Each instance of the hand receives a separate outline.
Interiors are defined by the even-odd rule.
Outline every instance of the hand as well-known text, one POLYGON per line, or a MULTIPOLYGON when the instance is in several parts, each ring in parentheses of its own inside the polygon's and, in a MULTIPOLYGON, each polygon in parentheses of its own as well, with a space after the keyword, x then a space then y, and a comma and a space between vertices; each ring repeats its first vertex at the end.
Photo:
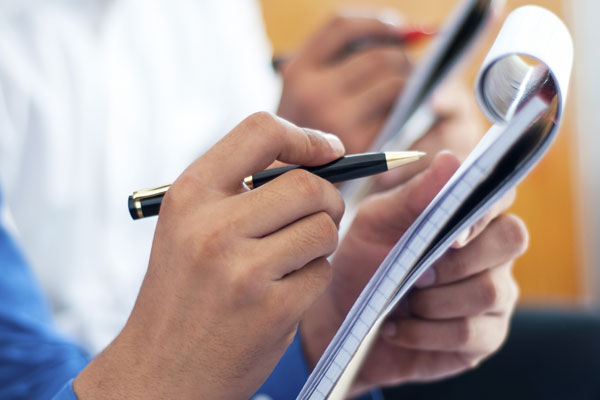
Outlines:
POLYGON ((167 398, 188 399, 197 398, 232 399, 247 398, 259 388, 293 339, 300 319, 305 311, 324 290, 330 280, 331 270, 326 258, 337 246, 337 225, 343 213, 343 202, 334 185, 303 170, 291 171, 251 192, 241 186, 243 178, 265 168, 275 160, 306 165, 321 165, 344 155, 344 147, 336 137, 298 128, 276 117, 261 112, 248 118, 187 169, 170 188, 162 203, 147 273, 130 319, 117 339, 81 373, 74 383, 75 392, 80 399, 127 398, 162 399, 167 398))
POLYGON ((425 135, 412 145, 411 149, 422 151, 428 154, 418 161, 374 177, 374 191, 382 191, 396 186, 406 181, 428 167, 436 154, 443 150, 449 150, 463 162, 485 132, 485 126, 473 96, 459 79, 452 79, 439 88, 433 95, 430 101, 430 105, 438 120, 425 135))
MULTIPOLYGON (((518 291, 511 273, 512 261, 527 248, 527 233, 521 221, 513 216, 501 214, 512 202, 514 193, 501 201, 451 249, 420 280, 417 289, 413 290, 383 327, 379 338, 372 349, 354 385, 354 394, 379 386, 439 379, 474 367, 498 348, 505 338, 518 291)), ((362 206, 353 224, 333 259, 334 277, 332 283, 326 292, 305 315, 301 327, 305 350, 310 365, 314 365, 331 339, 363 287, 395 243, 451 176, 460 163, 450 153, 437 156, 428 170, 409 181, 405 186, 369 198, 362 206)))
POLYGON ((342 139, 349 153, 361 152, 369 148, 401 90, 410 69, 410 64, 402 46, 397 44, 401 35, 401 28, 374 18, 346 17, 339 16, 330 22, 291 60, 283 64, 281 71, 284 87, 277 114, 299 125, 335 133, 342 139), (346 55, 348 47, 360 40, 371 40, 382 45, 371 45, 346 55))

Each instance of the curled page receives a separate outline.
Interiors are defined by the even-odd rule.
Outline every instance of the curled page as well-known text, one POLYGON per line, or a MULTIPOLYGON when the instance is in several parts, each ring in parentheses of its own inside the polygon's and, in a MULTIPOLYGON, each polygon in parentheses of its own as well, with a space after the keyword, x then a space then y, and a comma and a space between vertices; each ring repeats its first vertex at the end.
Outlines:
POLYGON ((542 96, 558 95, 558 111, 557 120, 561 118, 569 82, 573 59, 573 45, 568 29, 558 17, 544 8, 536 6, 525 6, 516 10, 509 15, 484 61, 476 81, 475 94, 481 109, 489 120, 494 123, 505 123, 511 120, 516 110, 523 105, 542 84, 548 85, 542 96))
POLYGON ((572 63, 573 53, 571 38, 564 24, 550 12, 540 7, 526 6, 516 10, 508 17, 481 70, 476 86, 476 95, 481 108, 494 124, 462 165, 440 192, 410 227, 390 252, 361 293, 307 381, 297 399, 340 399, 344 398, 372 342, 377 338, 379 326, 425 270, 450 247, 460 233, 472 225, 488 211, 493 204, 525 177, 546 152, 555 137, 564 106, 572 63))

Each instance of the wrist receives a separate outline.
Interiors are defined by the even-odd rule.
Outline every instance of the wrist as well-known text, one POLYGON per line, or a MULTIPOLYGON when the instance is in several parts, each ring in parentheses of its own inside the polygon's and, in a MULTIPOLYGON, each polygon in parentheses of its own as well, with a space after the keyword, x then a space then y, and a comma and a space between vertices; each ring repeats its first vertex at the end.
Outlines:
POLYGON ((137 360, 138 352, 127 350, 121 342, 121 335, 109 345, 109 346, 90 362, 86 368, 73 380, 73 390, 79 400, 94 399, 100 400, 118 398, 140 399, 145 398, 147 393, 142 388, 147 387, 142 380, 144 375, 136 365, 145 365, 141 360, 137 360))
POLYGON ((172 342, 186 343, 179 334, 181 330, 162 329, 157 317, 150 323, 146 323, 147 314, 137 315, 135 308, 129 321, 119 336, 86 367, 73 382, 73 389, 79 400, 93 399, 98 400, 121 398, 132 399, 163 399, 167 398, 196 399, 200 393, 207 398, 221 398, 222 394, 217 391, 207 375, 202 373, 202 368, 190 368, 191 357, 189 351, 177 346, 172 342), (171 333, 170 339, 167 332, 171 333))

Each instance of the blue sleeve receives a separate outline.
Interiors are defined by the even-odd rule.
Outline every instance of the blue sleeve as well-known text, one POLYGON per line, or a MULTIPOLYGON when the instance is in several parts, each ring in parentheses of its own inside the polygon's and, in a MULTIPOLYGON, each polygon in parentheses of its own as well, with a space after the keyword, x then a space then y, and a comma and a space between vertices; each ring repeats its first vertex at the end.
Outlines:
POLYGON ((284 399, 295 399, 302 388, 308 377, 309 371, 304 356, 301 342, 299 334, 296 334, 295 338, 274 370, 267 380, 253 398, 257 400, 264 400, 271 399, 275 400, 284 399))
MULTIPOLYGON (((288 400, 295 399, 301 390, 309 375, 309 370, 303 352, 300 334, 297 333, 292 343, 270 376, 260 389, 252 398, 252 400, 288 400)), ((374 391, 369 394, 363 396, 358 400, 383 400, 379 391, 374 391)))
POLYGON ((74 393, 72 386, 73 382, 74 379, 70 379, 63 387, 52 399, 53 400, 78 400, 74 393))
POLYGON ((88 363, 89 359, 83 350, 60 335, 54 326, 48 304, 18 249, 4 228, 0 225, 0 399, 50 399, 88 363))

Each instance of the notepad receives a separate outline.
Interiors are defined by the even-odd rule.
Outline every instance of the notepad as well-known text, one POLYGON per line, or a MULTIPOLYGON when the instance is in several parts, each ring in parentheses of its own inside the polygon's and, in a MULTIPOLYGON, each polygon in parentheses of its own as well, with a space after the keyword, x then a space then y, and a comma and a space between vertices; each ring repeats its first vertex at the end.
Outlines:
POLYGON ((405 233, 384 260, 357 299, 300 393, 297 399, 340 399, 344 398, 384 320, 427 268, 448 249, 460 233, 478 221, 497 201, 522 180, 543 156, 555 138, 565 103, 573 57, 572 43, 568 30, 555 15, 540 7, 528 6, 515 10, 506 20, 479 73, 476 85, 476 96, 482 110, 494 124, 449 181, 405 233))

